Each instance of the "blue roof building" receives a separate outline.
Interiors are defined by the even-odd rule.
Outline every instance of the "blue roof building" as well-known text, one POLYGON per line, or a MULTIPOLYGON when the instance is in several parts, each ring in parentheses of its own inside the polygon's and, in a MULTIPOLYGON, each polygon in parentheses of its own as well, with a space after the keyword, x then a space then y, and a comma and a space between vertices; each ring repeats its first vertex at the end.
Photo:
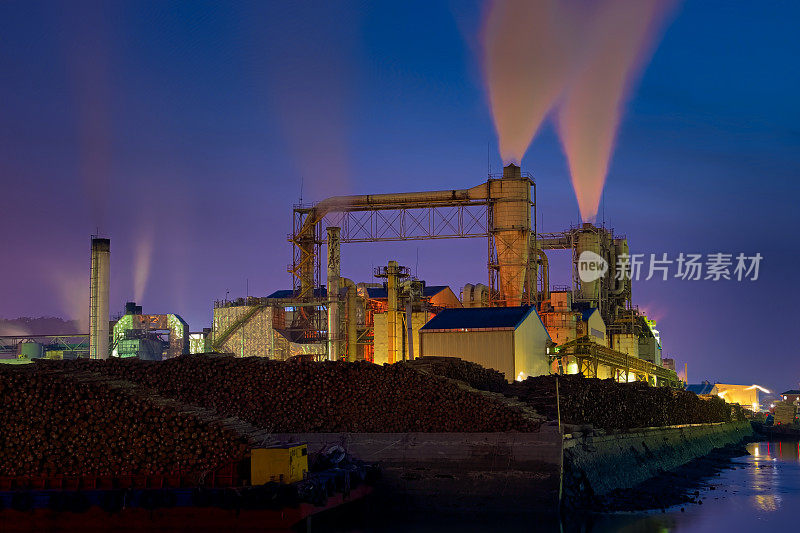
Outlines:
POLYGON ((455 357, 503 372, 508 380, 522 380, 529 376, 535 376, 549 373, 549 358, 547 350, 551 340, 533 305, 518 307, 466 308, 445 309, 430 320, 420 330, 420 355, 425 356, 438 356, 455 357))

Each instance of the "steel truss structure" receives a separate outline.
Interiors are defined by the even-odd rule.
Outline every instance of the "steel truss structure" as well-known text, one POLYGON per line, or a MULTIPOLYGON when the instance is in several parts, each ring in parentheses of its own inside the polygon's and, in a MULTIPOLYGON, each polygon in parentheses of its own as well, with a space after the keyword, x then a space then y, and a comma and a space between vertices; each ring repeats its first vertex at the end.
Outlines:
POLYGON ((16 335, 0 336, 0 353, 16 351, 17 346, 22 342, 36 342, 46 345, 54 345, 61 349, 89 353, 89 334, 77 333, 73 334, 49 335, 16 335))
MULTIPOLYGON (((341 243, 372 242, 387 242, 465 238, 486 238, 488 282, 490 289, 490 304, 495 305, 501 304, 500 297, 497 251, 501 230, 494 226, 493 216, 494 206, 499 200, 488 198, 492 181, 502 179, 501 175, 491 175, 486 183, 487 198, 440 200, 423 205, 401 201, 387 204, 340 206, 328 212, 314 223, 312 236, 307 226, 314 214, 314 205, 295 205, 293 211, 293 232, 287 238, 292 244, 292 263, 286 270, 293 275, 293 293, 302 301, 314 299, 307 287, 303 295, 302 279, 303 273, 313 272, 313 287, 322 287, 321 270, 321 246, 326 243, 326 227, 340 227, 341 243)), ((531 305, 535 300, 535 263, 530 260, 525 266, 527 279, 522 303, 531 305)), ((530 182, 532 190, 532 223, 530 239, 536 240, 536 184, 528 174, 522 173, 530 182)), ((309 323, 309 329, 315 330, 320 329, 309 323)), ((314 317, 308 316, 309 322, 317 322, 314 317)), ((517 243, 501 243, 510 246, 517 243)))
POLYGON ((616 351, 591 341, 587 335, 566 343, 559 347, 558 353, 551 355, 551 359, 557 362, 560 367, 564 367, 562 357, 573 357, 578 364, 579 372, 586 377, 593 378, 598 377, 598 367, 602 365, 611 368, 615 373, 617 378, 627 381, 631 372, 635 375, 637 380, 647 381, 656 386, 666 386, 678 388, 680 384, 677 374, 673 371, 637 357, 631 356, 625 353, 616 351))

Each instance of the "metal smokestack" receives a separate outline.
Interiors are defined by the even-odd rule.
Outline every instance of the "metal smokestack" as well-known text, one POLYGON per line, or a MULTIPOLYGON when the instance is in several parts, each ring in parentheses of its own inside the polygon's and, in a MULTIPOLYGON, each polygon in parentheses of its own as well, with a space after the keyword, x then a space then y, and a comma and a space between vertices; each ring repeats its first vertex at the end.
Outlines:
POLYGON ((339 293, 341 272, 340 259, 340 227, 327 227, 327 292, 329 301, 328 308, 328 360, 339 360, 339 336, 340 330, 339 326, 340 320, 339 293))
POLYGON ((91 359, 107 359, 109 355, 109 295, 110 273, 110 240, 102 238, 92 238, 91 245, 90 290, 90 307, 89 311, 90 325, 90 348, 89 354, 91 359))

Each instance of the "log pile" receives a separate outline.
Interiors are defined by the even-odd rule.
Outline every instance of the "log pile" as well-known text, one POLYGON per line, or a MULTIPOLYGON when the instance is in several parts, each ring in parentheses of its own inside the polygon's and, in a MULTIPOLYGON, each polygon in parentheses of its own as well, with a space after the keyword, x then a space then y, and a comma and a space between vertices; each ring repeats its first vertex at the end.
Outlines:
POLYGON ((507 384, 505 377, 502 372, 486 368, 478 364, 452 357, 429 357, 419 357, 411 361, 400 363, 425 372, 461 381, 473 388, 493 392, 502 392, 507 384))
MULTIPOLYGON (((611 380, 589 379, 576 375, 558 376, 559 385, 560 410, 562 422, 569 424, 586 424, 605 429, 624 429, 698 423, 722 422, 744 419, 740 410, 718 398, 703 399, 688 391, 654 387, 642 382, 620 383, 611 380)), ((517 397, 548 418, 555 419, 557 415, 556 403, 555 376, 540 376, 507 385, 504 394, 517 397)))
POLYGON ((216 410, 219 414, 237 417, 256 426, 279 432, 456 432, 535 431, 540 423, 495 399, 464 389, 445 379, 420 372, 406 365, 375 365, 363 362, 290 363, 259 358, 235 358, 227 356, 191 355, 160 362, 150 362, 133 359, 98 361, 52 361, 39 363, 60 368, 87 368, 138 383, 182 402, 216 410))
POLYGON ((99 476, 148 475, 184 472, 190 477, 196 477, 223 464, 242 458, 247 451, 247 444, 233 433, 218 425, 205 423, 189 415, 99 383, 87 383, 47 369, 0 366, 0 476, 58 475, 75 476, 95 475, 99 476))

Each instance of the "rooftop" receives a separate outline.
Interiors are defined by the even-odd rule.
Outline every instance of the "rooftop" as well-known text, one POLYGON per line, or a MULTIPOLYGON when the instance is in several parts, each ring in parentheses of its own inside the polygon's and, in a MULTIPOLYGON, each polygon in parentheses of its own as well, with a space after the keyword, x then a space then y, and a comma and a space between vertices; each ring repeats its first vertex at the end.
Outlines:
MULTIPOLYGON (((282 299, 293 298, 294 296, 293 290, 289 289, 290 290, 278 290, 267 296, 267 298, 274 299, 282 299)), ((325 287, 314 288, 313 295, 314 297, 323 298, 327 297, 327 288, 325 287)))
POLYGON ((686 386, 686 390, 694 393, 699 395, 702 394, 710 394, 715 385, 707 381, 699 384, 690 384, 686 386))
POLYGON ((466 308, 457 308, 445 309, 439 313, 420 329, 424 330, 504 328, 510 328, 514 329, 520 325, 530 313, 536 313, 532 305, 516 307, 466 308))
MULTIPOLYGON (((366 289, 368 297, 372 299, 388 299, 388 291, 386 286, 381 287, 367 287, 366 289)), ((432 297, 449 288, 448 286, 423 286, 423 297, 432 297)))

